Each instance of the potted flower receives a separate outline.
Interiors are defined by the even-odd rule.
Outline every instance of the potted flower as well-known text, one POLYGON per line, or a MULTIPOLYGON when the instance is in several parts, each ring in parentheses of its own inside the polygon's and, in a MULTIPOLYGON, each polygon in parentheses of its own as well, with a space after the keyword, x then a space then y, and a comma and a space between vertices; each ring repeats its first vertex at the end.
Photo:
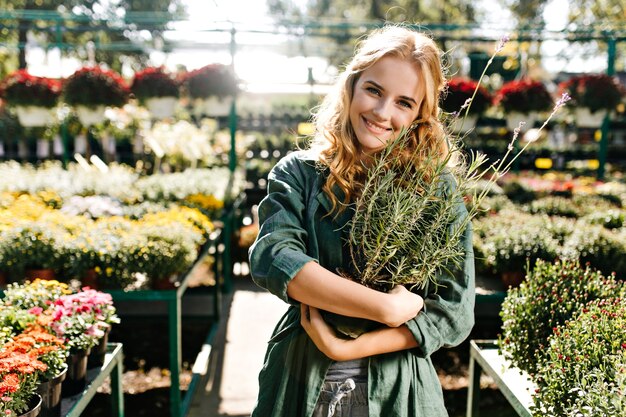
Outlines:
POLYGON ((174 114, 174 110, 179 94, 179 85, 176 79, 166 72, 163 67, 149 67, 136 73, 131 86, 131 91, 140 102, 145 105, 155 118, 163 118, 170 117, 174 114))
POLYGON ((4 344, 0 354, 0 398, 0 413, 6 417, 29 416, 33 417, 39 414, 42 400, 40 396, 36 394, 38 375, 47 369, 46 365, 38 359, 33 347, 26 347, 14 339, 4 344))
POLYGON ((206 114, 210 116, 223 116, 229 114, 233 97, 238 90, 236 79, 230 67, 220 64, 211 64, 187 73, 183 78, 183 82, 187 94, 194 102, 196 114, 206 114))
POLYGON ((561 83, 558 87, 569 94, 575 107, 576 119, 576 123, 582 127, 599 127, 607 112, 614 110, 621 101, 624 94, 624 89, 618 81, 613 77, 603 74, 586 74, 573 77, 568 80, 561 83))
MULTIPOLYGON (((47 368, 43 371, 39 371, 38 376, 38 381, 37 392, 42 398, 41 410, 43 416, 60 416, 61 412, 61 385, 65 378, 67 373, 67 349, 64 344, 63 340, 51 334, 49 330, 38 324, 33 323, 20 334, 14 337, 14 341, 19 344, 25 349, 29 349, 33 356, 43 363, 47 368)), ((34 310, 43 311, 39 307, 34 310)))
POLYGON ((125 82, 120 75, 113 71, 109 70, 105 70, 98 67, 85 67, 78 70, 64 81, 62 91, 65 102, 70 105, 75 107, 78 116, 82 124, 87 126, 99 123, 104 120, 104 111, 106 106, 117 107, 121 107, 128 101, 129 95, 129 90, 125 82))
POLYGON ((11 106, 15 108, 20 124, 25 127, 44 126, 53 122, 53 116, 51 109, 56 106, 61 90, 61 86, 58 80, 42 77, 33 76, 25 70, 19 70, 5 77, 0 86, 0 94, 11 106))
POLYGON ((67 378, 63 385, 63 396, 73 395, 83 390, 86 380, 87 363, 89 354, 92 348, 98 344, 98 340, 105 335, 95 310, 89 305, 83 305, 83 298, 75 294, 63 295, 54 302, 52 308, 41 313, 38 318, 40 324, 49 326, 57 336, 64 339, 69 350, 67 378))
POLYGON ((532 127, 537 118, 537 113, 551 110, 554 104, 550 94, 543 83, 528 79, 506 82, 495 95, 494 104, 502 108, 507 117, 507 126, 511 131, 518 127, 522 121, 526 122, 525 127, 528 128, 532 127))
POLYGON ((98 344, 92 349, 88 359, 88 366, 102 366, 106 353, 109 334, 111 330, 112 325, 120 323, 120 320, 116 313, 116 309, 113 304, 112 295, 85 287, 73 296, 82 305, 84 310, 88 308, 94 313, 98 328, 101 332, 98 340, 98 344))
POLYGON ((458 132, 461 128, 466 131, 474 127, 477 119, 491 104, 492 98, 489 92, 475 81, 467 78, 457 77, 449 80, 447 86, 447 93, 443 95, 441 106, 444 111, 448 113, 452 113, 454 118, 451 124, 452 131, 458 132), (467 116, 464 114, 467 108, 467 116))

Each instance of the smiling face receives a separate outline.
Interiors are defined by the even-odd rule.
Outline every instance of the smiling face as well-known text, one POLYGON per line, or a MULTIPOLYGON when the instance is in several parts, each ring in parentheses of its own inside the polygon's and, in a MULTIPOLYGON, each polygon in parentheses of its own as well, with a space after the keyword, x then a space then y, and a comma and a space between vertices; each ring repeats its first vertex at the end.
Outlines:
POLYGON ((379 149, 390 139, 394 137, 404 128, 408 128, 417 117, 423 95, 420 78, 416 67, 408 61, 394 56, 385 56, 363 72, 355 83, 353 95, 349 110, 349 118, 361 150, 365 153, 370 153, 379 149))

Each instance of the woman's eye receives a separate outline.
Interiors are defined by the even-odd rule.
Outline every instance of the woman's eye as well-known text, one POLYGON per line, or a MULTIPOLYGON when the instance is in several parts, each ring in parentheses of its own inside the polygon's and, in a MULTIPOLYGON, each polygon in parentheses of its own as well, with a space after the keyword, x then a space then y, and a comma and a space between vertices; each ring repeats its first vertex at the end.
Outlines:
POLYGON ((400 100, 400 105, 405 107, 409 109, 412 109, 412 104, 410 102, 402 100, 401 102, 400 100))
POLYGON ((377 88, 373 87, 366 87, 366 91, 367 91, 371 93, 376 95, 380 95, 380 91, 377 88))

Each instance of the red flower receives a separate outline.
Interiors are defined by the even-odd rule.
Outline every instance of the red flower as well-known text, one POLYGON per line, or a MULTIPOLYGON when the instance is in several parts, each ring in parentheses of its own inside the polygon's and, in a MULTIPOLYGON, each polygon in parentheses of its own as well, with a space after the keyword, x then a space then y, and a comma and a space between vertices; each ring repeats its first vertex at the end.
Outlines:
POLYGON ((559 85, 559 89, 563 92, 567 92, 570 96, 574 105, 582 107, 587 107, 593 113, 600 110, 613 110, 620 102, 625 93, 624 87, 619 82, 616 78, 603 74, 585 74, 573 77, 559 85))
POLYGON ((515 112, 526 114, 532 112, 538 112, 550 110, 554 104, 552 98, 546 88, 541 82, 527 79, 516 81, 512 81, 504 84, 496 94, 494 101, 495 104, 502 107, 506 113, 515 112))
POLYGON ((10 373, 5 375, 0 383, 0 395, 4 397, 8 394, 15 393, 19 389, 20 385, 20 379, 18 375, 14 373, 10 373))
POLYGON ((7 76, 0 85, 0 96, 6 100, 10 105, 21 105, 26 106, 30 105, 50 108, 55 106, 60 95, 61 91, 61 85, 58 80, 42 77, 34 76, 28 73, 27 70, 21 69, 7 76))
POLYGON ((135 97, 141 100, 154 97, 179 97, 179 82, 172 76, 165 71, 163 67, 149 67, 136 73, 131 86, 131 90, 135 97))
POLYGON ((463 114, 462 108, 465 108, 467 101, 476 93, 473 100, 469 106, 469 114, 482 114, 491 104, 492 98, 490 93, 483 87, 479 85, 476 81, 470 79, 457 77, 450 79, 447 84, 447 91, 442 95, 441 104, 441 108, 448 113, 458 112, 457 113, 463 114))

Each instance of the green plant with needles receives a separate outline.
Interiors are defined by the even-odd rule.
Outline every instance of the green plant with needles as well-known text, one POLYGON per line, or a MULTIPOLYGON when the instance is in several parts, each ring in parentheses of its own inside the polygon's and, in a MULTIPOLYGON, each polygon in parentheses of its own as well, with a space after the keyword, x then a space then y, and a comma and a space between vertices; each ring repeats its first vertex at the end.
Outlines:
MULTIPOLYGON (((361 193, 354 205, 355 213, 350 223, 350 252, 353 270, 347 274, 353 279, 369 287, 385 290, 399 284, 422 289, 428 281, 436 283, 436 275, 460 266, 464 255, 461 239, 467 226, 480 210, 482 200, 487 196, 491 187, 487 186, 475 191, 472 184, 485 179, 491 186, 510 169, 513 163, 528 147, 528 142, 519 152, 514 153, 514 143, 518 138, 522 123, 515 131, 506 153, 502 159, 490 163, 484 154, 474 153, 469 154, 465 163, 455 164, 449 163, 454 159, 463 160, 464 152, 457 138, 451 137, 449 145, 450 152, 444 159, 440 158, 419 144, 413 149, 409 148, 410 130, 404 130, 394 139, 387 142, 381 152, 375 156, 370 166, 361 193), (460 207, 467 198, 472 200, 467 215, 459 216, 460 207), (411 163, 419 153, 423 155, 418 165, 411 163)), ((551 118, 569 100, 568 95, 564 94, 540 129, 544 129, 551 118)), ((458 113, 467 115, 473 96, 458 113)), ((502 40, 493 56, 502 49, 502 40)))

